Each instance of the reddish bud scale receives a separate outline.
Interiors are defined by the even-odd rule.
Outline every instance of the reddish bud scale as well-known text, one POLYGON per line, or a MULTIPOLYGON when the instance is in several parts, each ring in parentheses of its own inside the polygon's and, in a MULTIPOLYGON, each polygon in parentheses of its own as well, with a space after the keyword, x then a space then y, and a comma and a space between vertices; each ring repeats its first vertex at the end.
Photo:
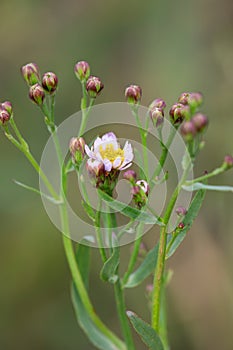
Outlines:
POLYGON ((39 84, 38 83, 30 87, 29 92, 29 98, 38 105, 42 105, 45 97, 45 93, 43 87, 39 84))
POLYGON ((208 120, 207 116, 204 115, 200 113, 198 113, 193 116, 192 121, 196 128, 197 132, 201 132, 206 128, 208 124, 208 120))
POLYGON ((182 103, 175 103, 171 108, 169 112, 171 121, 175 126, 177 126, 182 123, 185 118, 189 115, 190 111, 190 110, 189 106, 181 104, 182 103))
POLYGON ((30 63, 25 65, 21 68, 21 72, 24 79, 29 86, 35 85, 35 84, 40 82, 40 75, 38 66, 34 63, 30 63))
POLYGON ((131 182, 135 182, 136 178, 136 174, 135 171, 131 170, 129 170, 125 172, 123 176, 124 178, 125 179, 131 182))
POLYGON ((184 207, 180 206, 176 208, 176 214, 180 216, 182 216, 186 215, 187 211, 184 207))
POLYGON ((88 79, 90 75, 90 68, 89 64, 85 61, 81 61, 77 62, 74 68, 75 75, 76 75, 78 79, 82 82, 88 79))
POLYGON ((226 155, 224 158, 224 164, 227 170, 228 169, 229 169, 233 167, 233 157, 230 155, 226 155))
POLYGON ((153 100, 150 105, 149 108, 149 110, 153 110, 155 108, 159 108, 163 110, 165 109, 166 105, 165 101, 163 99, 159 98, 154 100, 153 100))
POLYGON ((164 120, 164 114, 163 109, 158 107, 155 107, 149 111, 150 116, 154 126, 156 127, 160 127, 163 124, 164 120))
POLYGON ((180 131, 182 135, 186 141, 192 141, 195 136, 197 132, 197 130, 193 122, 191 121, 185 121, 181 126, 181 127, 180 131))
POLYGON ((48 72, 44 74, 42 78, 42 85, 45 91, 46 91, 51 94, 55 92, 57 88, 58 83, 58 79, 56 75, 52 72, 48 72))
POLYGON ((3 107, 1 103, 0 108, 0 124, 4 125, 6 123, 10 120, 11 116, 11 114, 6 110, 7 109, 3 107))
POLYGON ((100 78, 94 76, 90 76, 87 81, 86 84, 86 89, 90 96, 90 97, 94 98, 98 97, 97 96, 101 91, 104 87, 103 83, 101 82, 100 78))
POLYGON ((184 229, 185 225, 183 222, 180 222, 177 227, 180 231, 181 230, 184 229))
POLYGON ((142 95, 142 90, 140 86, 136 85, 129 85, 125 90, 125 96, 128 102, 134 104, 140 102, 142 95))
POLYGON ((80 165, 85 155, 85 141, 82 137, 78 138, 73 137, 70 141, 69 146, 70 152, 72 157, 73 163, 75 163, 78 165, 80 165))

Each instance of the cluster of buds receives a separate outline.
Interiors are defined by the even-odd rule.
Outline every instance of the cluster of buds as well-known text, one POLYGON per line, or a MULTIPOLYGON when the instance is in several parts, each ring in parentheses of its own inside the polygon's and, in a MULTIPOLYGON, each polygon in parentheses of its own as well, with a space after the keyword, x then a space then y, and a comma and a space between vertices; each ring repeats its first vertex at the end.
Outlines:
POLYGON ((188 105, 191 109, 195 111, 203 102, 203 95, 199 92, 194 92, 192 93, 182 93, 178 99, 178 102, 184 105, 188 105))
POLYGON ((34 63, 30 63, 25 65, 21 68, 21 72, 24 79, 29 87, 29 98, 35 103, 40 106, 43 104, 46 94, 47 93, 51 95, 55 93, 57 89, 58 83, 58 79, 56 75, 52 72, 48 72, 43 75, 41 80, 39 69, 38 66, 34 63))
POLYGON ((182 135, 187 142, 193 140, 197 133, 198 134, 202 133, 206 128, 208 124, 208 119, 206 115, 200 113, 196 113, 190 120, 184 122, 181 126, 181 130, 180 130, 182 135))
POLYGON ((129 85, 125 90, 125 96, 127 100, 128 103, 134 104, 138 104, 140 102, 142 95, 142 90, 140 86, 136 85, 129 85))
POLYGON ((123 176, 124 178, 125 179, 129 181, 132 187, 131 190, 131 194, 133 195, 133 199, 135 203, 138 207, 139 208, 143 207, 146 204, 149 193, 149 184, 144 180, 140 180, 136 181, 136 175, 135 171, 131 170, 129 170, 125 172, 123 176))
POLYGON ((69 148, 72 159, 73 164, 79 167, 81 163, 84 158, 85 154, 85 141, 82 137, 76 138, 78 137, 72 137, 69 144, 69 148))
POLYGON ((9 121, 11 117, 13 112, 12 107, 12 106, 11 102, 7 101, 6 101, 0 104, 0 125, 4 125, 5 124, 9 121))
POLYGON ((153 124, 155 127, 159 127, 163 124, 164 118, 164 110, 166 106, 166 104, 164 100, 160 98, 156 99, 150 104, 149 109, 149 114, 153 123, 153 124))

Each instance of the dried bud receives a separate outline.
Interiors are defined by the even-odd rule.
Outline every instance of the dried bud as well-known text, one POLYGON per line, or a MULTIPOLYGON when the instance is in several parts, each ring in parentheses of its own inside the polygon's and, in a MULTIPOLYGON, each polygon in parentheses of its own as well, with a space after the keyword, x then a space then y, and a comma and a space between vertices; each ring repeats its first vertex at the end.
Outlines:
POLYGON ((224 163, 223 163, 226 169, 229 169, 233 167, 233 157, 230 155, 226 155, 224 158, 224 163))
POLYGON ((177 126, 178 125, 182 123, 185 118, 189 115, 190 111, 189 106, 181 104, 182 103, 177 103, 172 106, 169 112, 171 119, 172 123, 177 126))
POLYGON ((177 227, 180 231, 181 230, 184 229, 185 225, 183 222, 180 222, 177 227))
POLYGON ((157 127, 161 126, 163 124, 164 120, 164 113, 162 108, 159 108, 155 107, 149 111, 150 116, 154 126, 157 127))
POLYGON ((72 137, 69 144, 69 147, 73 162, 77 164, 81 164, 80 163, 83 159, 85 155, 85 141, 82 137, 78 138, 72 137))
POLYGON ((40 75, 38 66, 34 63, 30 63, 25 65, 21 68, 21 72, 22 74, 24 79, 29 86, 31 86, 35 84, 40 82, 40 75))
POLYGON ((144 180, 138 180, 136 183, 136 185, 140 186, 140 187, 142 190, 146 195, 147 196, 148 196, 149 190, 149 184, 144 180))
POLYGON ((165 101, 163 99, 159 98, 154 100, 153 100, 150 105, 149 108, 149 110, 153 110, 155 108, 161 108, 163 110, 165 109, 166 105, 165 101))
POLYGON ((180 131, 182 135, 186 141, 192 141, 197 132, 197 130, 195 126, 192 121, 185 121, 181 126, 181 127, 180 131))
POLYGON ((56 75, 52 72, 48 72, 44 74, 42 78, 42 85, 45 91, 49 92, 51 94, 55 92, 57 88, 58 83, 58 79, 56 75))
POLYGON ((3 102, 1 105, 6 111, 7 109, 7 111, 10 115, 11 116, 13 112, 12 107, 12 106, 11 102, 7 101, 3 102))
POLYGON ((90 74, 90 68, 89 64, 85 61, 80 61, 76 63, 74 69, 75 74, 77 77, 81 82, 85 81, 89 78, 90 74))
POLYGON ((128 102, 134 104, 140 102, 142 95, 142 89, 137 85, 129 85, 125 90, 125 97, 126 97, 128 102))
POLYGON ((29 92, 29 98, 38 105, 42 105, 45 97, 45 93, 43 87, 39 84, 38 83, 30 87, 29 92))
POLYGON ((96 96, 100 93, 104 86, 100 79, 98 77, 90 76, 87 81, 86 84, 86 89, 89 94, 91 98, 96 98, 96 96))
POLYGON ((11 114, 6 110, 7 109, 3 107, 1 103, 0 108, 0 125, 2 125, 6 123, 10 120, 11 114))
POLYGON ((123 175, 124 179, 128 180, 129 181, 134 183, 136 179, 136 175, 135 171, 131 170, 126 171, 123 175))
POLYGON ((200 132, 201 132, 206 128, 208 124, 208 120, 207 116, 204 115, 200 113, 193 115, 192 121, 195 126, 197 131, 200 132))
POLYGON ((179 216, 185 216, 187 212, 187 211, 184 207, 180 206, 176 208, 176 214, 179 216))

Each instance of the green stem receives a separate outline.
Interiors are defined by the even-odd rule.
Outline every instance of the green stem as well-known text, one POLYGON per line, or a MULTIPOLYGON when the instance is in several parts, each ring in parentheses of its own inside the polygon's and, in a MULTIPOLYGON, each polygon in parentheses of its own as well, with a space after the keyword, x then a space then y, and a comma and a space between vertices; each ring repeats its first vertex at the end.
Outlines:
POLYGON ((218 175, 222 173, 226 170, 224 166, 223 166, 221 167, 220 167, 211 172, 212 173, 206 174, 204 175, 194 179, 190 181, 186 181, 185 184, 187 186, 192 185, 192 184, 206 180, 210 178, 218 175))
POLYGON ((127 350, 133 350, 135 349, 131 332, 130 328, 126 314, 126 309, 122 286, 120 281, 118 278, 118 281, 114 284, 114 288, 116 303, 117 309, 122 331, 127 346, 127 350))
POLYGON ((86 84, 82 83, 82 92, 83 96, 81 102, 82 118, 80 127, 78 135, 79 137, 83 135, 85 131, 88 117, 92 107, 93 106, 95 102, 95 98, 91 98, 90 101, 88 108, 87 107, 87 94, 86 90, 85 85, 86 84))

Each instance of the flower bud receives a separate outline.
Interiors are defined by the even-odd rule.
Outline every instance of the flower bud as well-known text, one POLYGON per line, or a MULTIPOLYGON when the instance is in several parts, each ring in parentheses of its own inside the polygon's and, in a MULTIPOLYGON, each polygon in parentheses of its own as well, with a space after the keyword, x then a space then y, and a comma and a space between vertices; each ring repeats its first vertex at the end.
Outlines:
POLYGON ((40 82, 40 75, 38 66, 34 63, 30 63, 21 67, 21 72, 23 76, 24 79, 29 86, 31 86, 35 84, 40 82))
POLYGON ((190 111, 189 106, 181 104, 182 103, 177 103, 172 106, 169 112, 170 116, 170 118, 173 124, 177 126, 177 125, 181 124, 184 119, 188 116, 190 111))
POLYGON ((12 111, 12 106, 11 102, 7 101, 4 102, 0 105, 7 110, 7 111, 10 115, 11 117, 13 110, 12 111))
POLYGON ((154 126, 157 127, 161 126, 163 124, 164 120, 164 113, 162 108, 159 108, 155 107, 149 111, 150 116, 154 126))
POLYGON ((42 85, 45 91, 49 92, 51 94, 55 92, 57 88, 58 83, 58 79, 56 75, 52 72, 48 72, 44 74, 42 78, 42 85))
POLYGON ((203 102, 203 95, 201 93, 197 92, 192 92, 194 93, 182 93, 178 99, 178 102, 185 105, 189 105, 190 107, 195 108, 199 107, 203 102))
POLYGON ((137 186, 133 186, 131 190, 131 194, 134 196, 136 196, 140 193, 141 189, 139 185, 135 185, 137 186))
POLYGON ((104 164, 101 162, 100 161, 89 158, 87 161, 86 166, 88 173, 90 176, 95 178, 100 177, 103 173, 104 175, 104 164))
POLYGON ((149 284, 147 285, 146 286, 146 291, 150 296, 152 294, 153 290, 153 284, 149 284))
POLYGON ((184 207, 180 206, 176 208, 176 214, 179 216, 185 216, 187 212, 187 211, 184 207))
POLYGON ((74 69, 75 74, 80 81, 82 82, 88 79, 90 75, 90 68, 89 64, 85 61, 80 61, 76 63, 74 69))
POLYGON ((124 179, 128 180, 129 181, 134 183, 134 182, 136 179, 136 174, 134 170, 130 170, 126 171, 123 175, 124 179))
POLYGON ((2 125, 6 123, 10 120, 11 114, 6 110, 7 109, 3 107, 1 103, 0 108, 0 125, 2 125))
POLYGON ((142 88, 137 85, 129 85, 125 90, 125 97, 126 97, 128 102, 134 104, 140 102, 142 95, 142 88))
POLYGON ((233 157, 230 155, 226 155, 224 158, 224 163, 223 163, 226 169, 229 169, 233 167, 233 157))
POLYGON ((138 180, 136 183, 136 185, 140 186, 140 187, 142 190, 146 195, 147 197, 149 193, 149 184, 144 180, 138 180))
POLYGON ((193 116, 192 121, 195 126, 197 131, 200 132, 201 132, 206 128, 208 124, 208 120, 207 116, 204 115, 200 113, 198 113, 193 116))
POLYGON ((85 141, 82 137, 78 138, 72 137, 69 144, 69 147, 73 162, 79 164, 80 164, 83 159, 85 155, 85 141))
POLYGON ((180 222, 177 227, 180 231, 181 230, 184 229, 185 225, 183 222, 180 222))
POLYGON ((163 110, 165 109, 166 105, 165 101, 163 99, 159 98, 154 100, 153 100, 150 105, 149 108, 149 110, 153 110, 155 108, 161 108, 163 110))
POLYGON ((97 96, 101 91, 104 87, 103 83, 101 81, 98 77, 92 76, 90 76, 87 81, 86 84, 86 89, 89 94, 91 98, 96 98, 97 96))
POLYGON ((192 121, 185 121, 181 126, 181 127, 180 131, 182 135, 186 141, 192 141, 197 132, 197 130, 195 126, 192 121))
POLYGON ((38 83, 30 87, 29 92, 29 98, 38 105, 42 105, 45 97, 45 93, 43 87, 39 84, 38 83))

